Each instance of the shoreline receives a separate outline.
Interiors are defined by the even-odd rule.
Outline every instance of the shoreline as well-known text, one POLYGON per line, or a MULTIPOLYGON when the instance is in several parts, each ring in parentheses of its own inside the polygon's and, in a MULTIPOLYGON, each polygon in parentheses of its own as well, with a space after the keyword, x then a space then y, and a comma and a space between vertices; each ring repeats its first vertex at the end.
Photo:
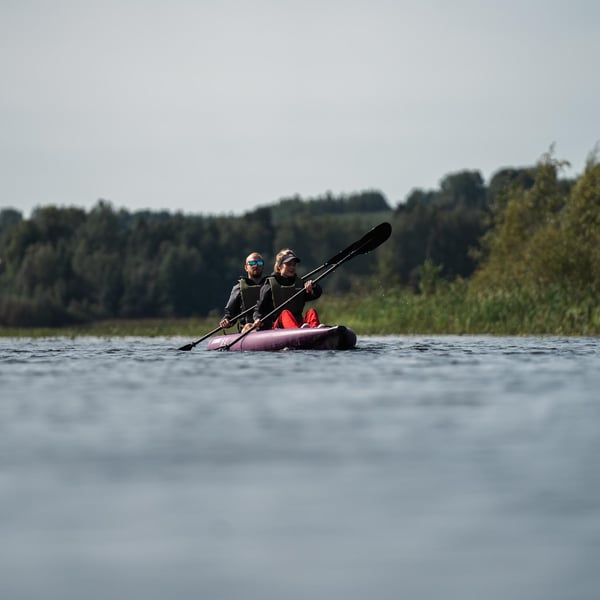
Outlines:
MULTIPOLYGON (((469 335, 600 337, 600 306, 586 298, 567 303, 563 294, 557 302, 556 296, 537 297, 527 293, 487 296, 471 296, 465 285, 449 285, 434 293, 417 295, 403 290, 395 289, 366 294, 355 291, 343 296, 326 295, 312 304, 318 311, 321 322, 329 325, 340 324, 351 328, 358 335, 469 335)), ((188 337, 192 340, 198 339, 218 326, 219 314, 212 312, 209 316, 188 318, 108 319, 83 324, 48 327, 18 327, 0 326, 0 337, 32 338, 41 337, 188 337)), ((235 325, 227 333, 237 333, 235 325)))

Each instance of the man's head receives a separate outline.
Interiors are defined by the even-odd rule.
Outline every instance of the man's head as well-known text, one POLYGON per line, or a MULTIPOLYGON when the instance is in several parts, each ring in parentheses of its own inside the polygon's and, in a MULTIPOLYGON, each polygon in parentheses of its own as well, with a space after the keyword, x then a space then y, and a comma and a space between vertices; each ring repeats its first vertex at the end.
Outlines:
POLYGON ((244 268, 250 279, 258 281, 262 278, 262 276, 264 269, 264 260, 261 254, 257 252, 253 252, 246 257, 244 268))

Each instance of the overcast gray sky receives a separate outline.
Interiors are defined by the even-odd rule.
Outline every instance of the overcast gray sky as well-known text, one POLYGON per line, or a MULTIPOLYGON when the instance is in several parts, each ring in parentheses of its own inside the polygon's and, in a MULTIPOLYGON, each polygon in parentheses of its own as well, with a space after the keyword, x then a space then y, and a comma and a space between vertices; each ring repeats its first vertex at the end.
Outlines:
POLYGON ((101 197, 122 208, 235 214, 297 194, 306 197, 379 189, 393 206, 414 188, 435 189, 444 175, 463 169, 479 169, 486 179, 501 167, 532 165, 555 143, 555 157, 572 162, 564 176, 577 176, 600 136, 600 3, 595 0, 414 1, 394 0, 0 0, 0 207, 12 206, 28 214, 32 207, 50 204, 91 207, 101 197))

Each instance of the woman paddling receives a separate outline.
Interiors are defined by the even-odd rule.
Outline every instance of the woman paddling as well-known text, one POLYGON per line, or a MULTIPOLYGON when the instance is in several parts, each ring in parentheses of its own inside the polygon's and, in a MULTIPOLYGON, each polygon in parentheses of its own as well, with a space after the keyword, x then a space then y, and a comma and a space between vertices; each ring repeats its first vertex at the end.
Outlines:
POLYGON ((261 290, 259 300, 253 316, 255 329, 268 329, 310 327, 318 327, 320 323, 316 309, 310 308, 303 317, 304 306, 306 302, 315 300, 321 296, 322 288, 311 280, 304 282, 296 274, 296 267, 300 260, 292 249, 283 249, 277 254, 272 275, 268 277, 261 290), (263 321, 263 317, 271 313, 278 307, 284 305, 283 309, 268 319, 263 321))

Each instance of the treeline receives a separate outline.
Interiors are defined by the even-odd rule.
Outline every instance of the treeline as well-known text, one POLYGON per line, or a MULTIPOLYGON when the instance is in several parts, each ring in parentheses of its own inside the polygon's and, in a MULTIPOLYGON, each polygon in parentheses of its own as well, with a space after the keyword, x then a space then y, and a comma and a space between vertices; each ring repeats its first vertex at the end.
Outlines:
MULTIPOLYGON (((266 257, 268 273, 277 250, 291 246, 300 254, 307 270, 314 268, 364 234, 366 228, 390 216, 392 211, 380 193, 367 192, 346 197, 315 199, 308 203, 319 216, 310 218, 302 202, 286 199, 273 206, 260 207, 239 217, 186 215, 180 213, 116 210, 110 203, 101 200, 90 210, 49 206, 37 208, 27 220, 15 209, 0 210, 0 324, 16 326, 59 325, 108 318, 180 317, 201 316, 223 309, 232 285, 243 272, 243 261, 250 252, 258 250, 266 257)), ((354 276, 369 276, 375 272, 374 263, 358 261, 354 276)), ((329 289, 334 290, 350 284, 332 276, 329 289)))
POLYGON ((59 325, 108 318, 187 317, 221 313, 233 283, 241 274, 244 257, 253 250, 263 252, 269 272, 277 250, 290 246, 301 256, 304 272, 314 269, 383 220, 392 222, 393 236, 372 255, 358 256, 322 283, 328 293, 406 287, 418 293, 435 288, 435 283, 471 280, 473 294, 501 293, 514 288, 573 290, 582 295, 599 293, 600 197, 597 161, 591 159, 584 174, 577 180, 559 179, 561 164, 549 156, 532 168, 500 169, 486 185, 479 171, 464 171, 445 176, 436 190, 413 190, 405 201, 392 208, 380 192, 373 190, 335 197, 330 194, 316 198, 290 198, 252 210, 241 216, 208 216, 163 212, 117 210, 107 201, 100 201, 90 210, 50 206, 37 208, 28 219, 12 208, 0 209, 0 324, 15 326, 59 325))

